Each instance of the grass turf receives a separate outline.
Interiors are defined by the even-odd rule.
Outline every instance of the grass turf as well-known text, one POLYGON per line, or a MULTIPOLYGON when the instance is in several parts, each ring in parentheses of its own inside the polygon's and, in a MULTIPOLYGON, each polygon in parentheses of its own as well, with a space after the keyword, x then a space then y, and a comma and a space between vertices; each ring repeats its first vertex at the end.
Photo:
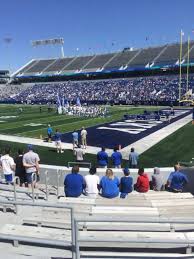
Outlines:
MULTIPOLYGON (((40 114, 39 106, 24 106, 21 114, 17 111, 20 106, 14 105, 0 105, 0 121, 5 121, 0 123, 0 134, 5 134, 35 137, 39 138, 42 135, 46 135, 47 124, 50 123, 54 128, 58 127, 63 132, 72 131, 74 128, 79 129, 83 126, 87 127, 102 123, 114 121, 122 118, 123 114, 128 113, 128 114, 141 113, 146 107, 139 107, 137 108, 125 106, 116 106, 110 107, 110 116, 106 118, 79 118, 63 115, 56 115, 55 111, 48 113, 47 111, 47 107, 42 107, 42 111, 40 114), (43 125, 33 127, 25 124, 39 123, 43 125), (3 116, 18 116, 11 118, 6 118, 3 116)), ((194 154, 193 148, 194 144, 194 126, 190 123, 166 138, 145 152, 140 157, 140 165, 145 167, 164 166, 171 166, 178 161, 190 161, 194 154)), ((37 146, 36 150, 40 155, 42 163, 57 165, 67 165, 67 161, 76 161, 71 150, 66 150, 64 154, 57 154, 55 149, 37 146)), ((13 143, 4 141, 0 141, 0 150, 2 151, 6 145, 10 145, 12 149, 12 155, 15 156, 18 148, 26 149, 26 145, 18 143, 13 143)), ((96 155, 86 154, 85 159, 92 162, 94 165, 96 162, 96 155)), ((155 110, 157 108, 155 107, 146 108, 147 109, 155 110)), ((123 161, 123 166, 127 165, 127 161, 123 161)))

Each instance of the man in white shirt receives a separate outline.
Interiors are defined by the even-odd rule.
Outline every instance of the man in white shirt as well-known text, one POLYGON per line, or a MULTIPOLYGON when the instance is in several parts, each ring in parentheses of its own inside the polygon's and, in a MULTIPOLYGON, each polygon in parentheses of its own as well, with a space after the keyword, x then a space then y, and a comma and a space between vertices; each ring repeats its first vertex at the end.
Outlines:
POLYGON ((5 178, 6 182, 9 184, 13 182, 13 178, 15 170, 15 164, 14 160, 10 155, 10 149, 9 147, 5 149, 5 155, 3 155, 0 159, 0 164, 2 168, 5 178))
POLYGON ((98 189, 99 183, 100 181, 99 176, 96 175, 96 169, 97 168, 94 167, 90 168, 89 174, 85 176, 86 187, 85 190, 86 195, 91 197, 96 198, 96 197, 98 194, 98 189))
POLYGON ((76 161, 79 162, 80 161, 81 163, 84 159, 84 157, 83 157, 85 153, 83 149, 82 150, 81 145, 78 144, 78 147, 74 149, 74 152, 73 150, 75 157, 76 155, 76 161))
POLYGON ((87 132, 85 128, 83 127, 82 126, 81 135, 82 147, 85 148, 86 148, 87 144, 87 139, 86 141, 87 136, 87 132))

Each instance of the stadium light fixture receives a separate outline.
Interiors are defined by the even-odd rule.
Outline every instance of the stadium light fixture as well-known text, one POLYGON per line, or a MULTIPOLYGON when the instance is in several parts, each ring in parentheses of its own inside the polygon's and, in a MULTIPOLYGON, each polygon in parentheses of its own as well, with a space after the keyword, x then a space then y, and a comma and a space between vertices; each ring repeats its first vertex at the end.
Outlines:
POLYGON ((31 45, 34 47, 49 45, 60 45, 61 47, 61 54, 63 59, 64 55, 64 49, 63 47, 64 43, 64 39, 62 38, 52 38, 54 39, 49 39, 37 40, 31 41, 31 45))

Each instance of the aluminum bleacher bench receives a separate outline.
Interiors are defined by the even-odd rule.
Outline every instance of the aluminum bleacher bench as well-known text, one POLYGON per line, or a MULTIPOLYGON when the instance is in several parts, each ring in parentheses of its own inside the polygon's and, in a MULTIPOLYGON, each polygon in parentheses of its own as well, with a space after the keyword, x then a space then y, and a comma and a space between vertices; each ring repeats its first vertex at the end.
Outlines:
POLYGON ((72 245, 71 240, 71 232, 67 230, 66 231, 58 229, 53 229, 37 227, 33 227, 7 224, 0 228, 0 240, 6 240, 13 241, 14 245, 17 246, 19 242, 31 243, 48 246, 48 245, 53 246, 59 246, 63 247, 72 245))

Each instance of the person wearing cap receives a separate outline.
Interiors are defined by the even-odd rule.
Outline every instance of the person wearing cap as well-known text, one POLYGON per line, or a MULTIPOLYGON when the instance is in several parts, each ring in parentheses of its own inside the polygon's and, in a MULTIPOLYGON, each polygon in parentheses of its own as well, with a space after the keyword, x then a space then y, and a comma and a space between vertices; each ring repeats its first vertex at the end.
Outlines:
POLYGON ((127 193, 131 193, 133 189, 133 179, 130 175, 130 172, 128 168, 124 168, 123 171, 124 175, 125 176, 121 177, 120 184, 120 198, 124 198, 129 194, 127 193))
POLYGON ((53 131, 50 124, 48 124, 47 133, 48 138, 48 142, 51 142, 53 131))
POLYGON ((24 154, 23 159, 23 166, 25 167, 26 173, 26 180, 28 184, 28 187, 31 187, 33 182, 32 175, 34 173, 36 173, 38 179, 39 177, 39 163, 40 159, 38 154, 33 151, 33 145, 29 144, 31 145, 26 146, 28 147, 28 152, 24 154))
POLYGON ((100 180, 99 176, 97 175, 96 174, 96 167, 91 167, 89 171, 89 174, 85 176, 85 184, 86 182, 85 194, 88 196, 96 198, 97 194, 98 196, 98 191, 100 180))
POLYGON ((62 152, 60 153, 64 153, 64 151, 62 149, 61 136, 63 135, 59 132, 59 128, 58 130, 57 128, 54 136, 55 144, 57 149, 57 153, 62 152))

